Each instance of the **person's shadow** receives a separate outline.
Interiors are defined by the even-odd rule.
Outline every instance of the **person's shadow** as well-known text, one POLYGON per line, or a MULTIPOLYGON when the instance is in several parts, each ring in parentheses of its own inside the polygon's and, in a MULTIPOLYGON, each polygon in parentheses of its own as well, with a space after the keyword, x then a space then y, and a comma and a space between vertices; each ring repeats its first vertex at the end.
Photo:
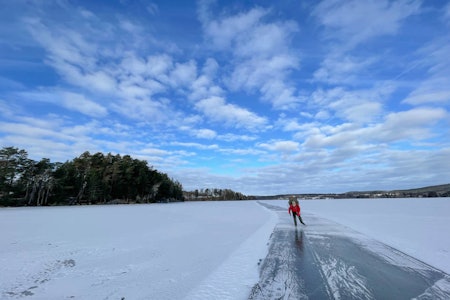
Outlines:
POLYGON ((299 231, 296 227, 295 232, 295 242, 296 246, 300 253, 301 254, 303 254, 304 249, 303 240, 303 230, 301 230, 299 231))

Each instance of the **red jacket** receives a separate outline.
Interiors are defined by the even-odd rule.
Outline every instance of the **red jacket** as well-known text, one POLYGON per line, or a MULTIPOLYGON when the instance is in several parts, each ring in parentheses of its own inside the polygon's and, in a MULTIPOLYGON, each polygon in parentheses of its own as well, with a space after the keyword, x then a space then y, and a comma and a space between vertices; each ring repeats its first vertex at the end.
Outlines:
POLYGON ((290 215, 291 211, 297 214, 298 215, 300 215, 300 206, 298 205, 295 206, 291 205, 290 206, 288 210, 288 211, 290 215))

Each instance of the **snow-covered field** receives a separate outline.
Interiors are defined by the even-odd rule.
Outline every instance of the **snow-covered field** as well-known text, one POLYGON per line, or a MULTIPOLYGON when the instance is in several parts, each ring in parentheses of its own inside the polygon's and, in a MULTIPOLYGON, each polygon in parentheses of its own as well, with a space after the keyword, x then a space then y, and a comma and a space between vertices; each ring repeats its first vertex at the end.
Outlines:
MULTIPOLYGON (((34 208, 0 208, 0 299, 29 299, 246 299, 252 287, 258 280, 258 263, 266 256, 269 237, 278 220, 276 214, 253 201, 235 202, 201 202, 141 205, 48 207, 34 208)), ((388 244, 446 272, 450 273, 450 238, 446 230, 450 221, 450 199, 446 198, 423 199, 327 200, 301 201, 302 212, 306 223, 310 213, 333 220, 388 244)), ((264 201, 287 209, 287 201, 264 201)))

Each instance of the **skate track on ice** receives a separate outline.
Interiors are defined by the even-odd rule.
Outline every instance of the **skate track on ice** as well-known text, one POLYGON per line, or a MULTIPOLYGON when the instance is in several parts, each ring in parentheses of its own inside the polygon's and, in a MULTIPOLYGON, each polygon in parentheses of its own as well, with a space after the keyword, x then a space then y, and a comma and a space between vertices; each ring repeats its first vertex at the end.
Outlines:
POLYGON ((307 226, 300 225, 294 227, 292 217, 288 215, 287 208, 261 203, 260 204, 276 212, 279 216, 279 221, 272 234, 269 243, 269 252, 261 265, 259 283, 253 287, 249 300, 286 299, 450 299, 450 276, 445 273, 387 245, 367 237, 345 226, 311 214, 302 214, 303 219, 307 226))

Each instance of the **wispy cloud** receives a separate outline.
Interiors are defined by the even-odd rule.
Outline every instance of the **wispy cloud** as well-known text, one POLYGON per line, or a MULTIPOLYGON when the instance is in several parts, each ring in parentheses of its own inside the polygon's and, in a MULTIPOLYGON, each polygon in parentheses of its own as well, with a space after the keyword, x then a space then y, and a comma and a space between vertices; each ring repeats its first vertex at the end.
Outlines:
POLYGON ((441 104, 450 103, 450 62, 448 59, 448 54, 450 50, 450 42, 448 38, 439 39, 427 46, 420 49, 419 53, 422 58, 418 64, 422 65, 426 72, 425 73, 428 77, 420 82, 416 88, 412 91, 404 101, 406 103, 414 105, 429 104, 434 103, 441 104))
POLYGON ((213 144, 207 145, 198 143, 190 142, 172 142, 171 145, 175 146, 179 146, 191 148, 195 148, 205 150, 212 150, 217 149, 219 148, 217 144, 213 144))
POLYGON ((331 0, 325 0, 320 3, 313 12, 313 14, 327 30, 326 39, 338 40, 344 44, 346 49, 352 48, 365 41, 372 38, 384 35, 389 35, 397 33, 404 19, 414 14, 418 13, 421 6, 421 1, 417 0, 408 0, 394 1, 386 0, 374 1, 366 0, 362 1, 354 0, 347 1, 331 0))
MULTIPOLYGON (((283 109, 294 107, 299 101, 295 87, 287 82, 289 73, 299 67, 299 56, 289 46, 293 34, 298 31, 298 25, 293 21, 278 22, 269 20, 270 11, 262 8, 254 8, 246 12, 215 18, 209 17, 203 17, 203 25, 207 39, 210 40, 213 48, 231 55, 233 66, 228 79, 228 86, 234 90, 256 91, 260 93, 263 100, 272 104, 274 108, 283 109)), ((205 9, 201 11, 205 14, 205 9)))
POLYGON ((443 14, 445 19, 446 19, 447 22, 450 22, 450 3, 448 3, 444 8, 443 12, 445 13, 443 14))

